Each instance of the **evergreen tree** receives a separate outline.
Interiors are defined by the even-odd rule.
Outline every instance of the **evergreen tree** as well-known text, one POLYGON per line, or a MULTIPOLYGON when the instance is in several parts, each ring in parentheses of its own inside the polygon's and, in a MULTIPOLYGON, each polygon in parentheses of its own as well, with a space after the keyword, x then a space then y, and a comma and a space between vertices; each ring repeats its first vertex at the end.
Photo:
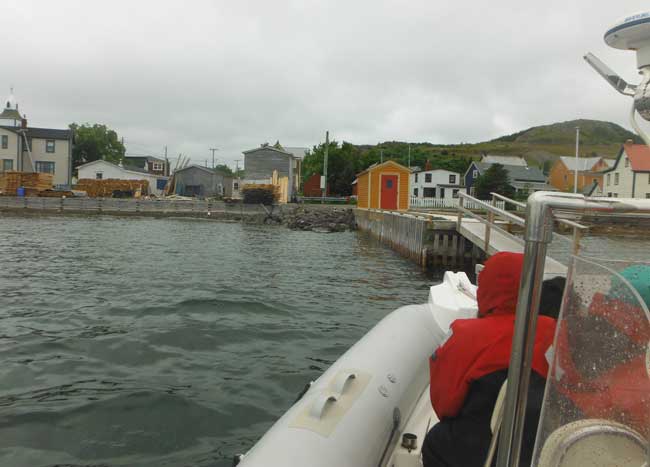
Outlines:
POLYGON ((491 166, 480 176, 475 180, 474 184, 476 197, 479 199, 490 199, 492 191, 493 192, 512 198, 514 195, 515 191, 511 184, 510 178, 508 172, 503 165, 496 163, 491 166))

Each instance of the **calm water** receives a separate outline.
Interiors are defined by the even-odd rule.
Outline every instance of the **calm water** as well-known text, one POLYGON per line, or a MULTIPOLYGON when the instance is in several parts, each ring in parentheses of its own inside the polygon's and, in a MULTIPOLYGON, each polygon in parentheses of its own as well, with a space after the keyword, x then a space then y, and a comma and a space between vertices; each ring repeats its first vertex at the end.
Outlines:
POLYGON ((56 217, 44 218, 0 217, 0 352, 0 465, 15 466, 91 465, 130 466, 230 466, 232 455, 246 450, 294 400, 298 392, 389 311, 401 305, 425 301, 432 279, 423 275, 411 263, 363 236, 354 233, 328 234, 293 232, 277 227, 248 226, 207 221, 56 217))

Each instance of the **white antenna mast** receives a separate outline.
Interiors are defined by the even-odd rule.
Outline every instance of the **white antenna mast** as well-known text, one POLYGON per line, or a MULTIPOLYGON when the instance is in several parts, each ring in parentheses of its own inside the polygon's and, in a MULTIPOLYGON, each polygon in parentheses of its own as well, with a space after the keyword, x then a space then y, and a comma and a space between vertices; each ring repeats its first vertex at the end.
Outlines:
POLYGON ((611 47, 624 50, 635 50, 637 57, 637 67, 643 79, 639 85, 630 85, 590 52, 583 57, 605 80, 621 94, 633 97, 633 102, 630 115, 630 124, 649 147, 650 145, 650 137, 641 129, 636 120, 635 116, 637 111, 645 121, 650 121, 650 12, 644 12, 627 17, 617 23, 605 33, 604 40, 611 47))

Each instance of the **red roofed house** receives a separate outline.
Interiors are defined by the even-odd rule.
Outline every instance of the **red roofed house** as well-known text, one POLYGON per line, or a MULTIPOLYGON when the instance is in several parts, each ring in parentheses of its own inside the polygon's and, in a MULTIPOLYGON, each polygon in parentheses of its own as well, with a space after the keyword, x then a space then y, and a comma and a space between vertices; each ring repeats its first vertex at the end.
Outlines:
POLYGON ((604 196, 612 197, 631 198, 650 198, 650 148, 643 144, 634 144, 629 140, 622 147, 612 168, 605 171, 603 189, 604 196))

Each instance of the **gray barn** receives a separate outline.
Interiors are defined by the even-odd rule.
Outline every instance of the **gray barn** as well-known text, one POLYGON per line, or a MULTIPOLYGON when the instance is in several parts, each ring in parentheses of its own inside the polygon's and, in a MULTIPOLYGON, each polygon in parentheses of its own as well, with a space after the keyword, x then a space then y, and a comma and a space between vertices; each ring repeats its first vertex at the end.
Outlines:
POLYGON ((232 177, 227 175, 222 172, 205 167, 192 165, 185 168, 177 170, 174 174, 175 193, 179 195, 188 196, 194 196, 203 198, 221 196, 232 197, 232 177))
POLYGON ((274 145, 264 144, 257 148, 243 152, 244 156, 245 174, 244 184, 249 183, 270 183, 274 169, 278 172, 279 177, 289 177, 289 187, 293 187, 289 196, 296 194, 300 187, 300 182, 302 158, 305 152, 305 148, 297 148, 285 149, 278 142, 274 145), (292 150, 296 150, 295 154, 292 150))

